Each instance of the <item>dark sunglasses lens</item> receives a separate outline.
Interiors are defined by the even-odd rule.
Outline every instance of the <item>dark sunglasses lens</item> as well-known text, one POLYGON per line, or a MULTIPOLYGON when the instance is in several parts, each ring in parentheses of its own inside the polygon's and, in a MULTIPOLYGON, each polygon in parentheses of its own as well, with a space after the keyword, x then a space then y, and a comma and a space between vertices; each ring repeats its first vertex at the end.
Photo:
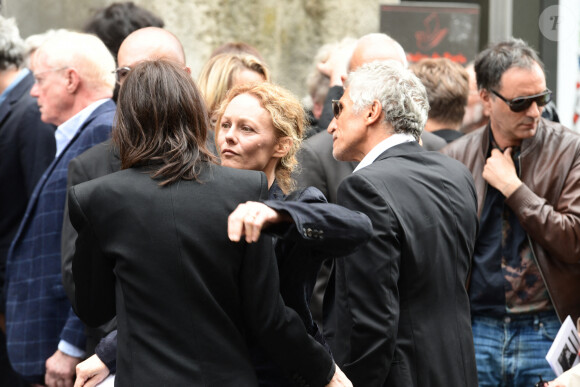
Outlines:
POLYGON ((548 104, 551 101, 552 95, 551 93, 548 93, 537 97, 536 102, 538 105, 539 106, 544 106, 548 104))
POLYGON ((542 95, 534 97, 528 98, 516 98, 510 102, 510 106, 511 110, 515 112, 521 112, 528 109, 534 101, 539 106, 537 107, 542 107, 549 103, 551 99, 551 93, 547 93, 542 95))
POLYGON ((517 112, 521 112, 528 109, 534 100, 532 97, 532 99, 526 98, 517 98, 513 100, 512 100, 510 104, 510 107, 512 111, 517 112))
POLYGON ((332 104, 334 117, 338 119, 342 109, 340 102, 341 101, 332 101, 332 104))

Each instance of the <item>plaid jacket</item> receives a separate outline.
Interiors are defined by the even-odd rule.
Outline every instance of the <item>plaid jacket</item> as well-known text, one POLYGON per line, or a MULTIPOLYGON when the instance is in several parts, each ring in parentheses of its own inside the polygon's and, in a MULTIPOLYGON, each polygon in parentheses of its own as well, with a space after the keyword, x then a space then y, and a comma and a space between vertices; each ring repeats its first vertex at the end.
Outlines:
POLYGON ((67 184, 67 172, 69 161, 91 147, 108 139, 110 135, 115 111, 115 103, 110 100, 101 105, 90 115, 64 150, 49 166, 35 188, 18 231, 13 241, 8 254, 6 272, 6 292, 7 296, 6 311, 7 344, 9 357, 13 368, 32 382, 42 383, 45 372, 45 362, 56 350, 61 339, 83 350, 85 345, 84 327, 73 311, 62 284, 61 267, 61 234, 67 184))

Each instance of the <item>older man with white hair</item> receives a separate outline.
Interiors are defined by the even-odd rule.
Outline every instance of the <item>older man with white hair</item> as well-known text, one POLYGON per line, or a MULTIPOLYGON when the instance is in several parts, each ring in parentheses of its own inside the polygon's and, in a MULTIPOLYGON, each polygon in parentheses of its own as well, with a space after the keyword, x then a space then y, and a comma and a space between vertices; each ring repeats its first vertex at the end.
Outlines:
POLYGON ((36 186, 28 205, 24 218, 10 248, 7 259, 6 280, 7 297, 6 314, 8 351, 12 365, 29 383, 50 386, 73 386, 75 367, 84 355, 85 338, 83 325, 73 312, 63 289, 60 266, 61 256, 61 232, 67 182, 67 170, 69 161, 87 149, 107 139, 110 135, 116 105, 111 99, 115 82, 114 74, 115 62, 105 45, 96 36, 67 31, 48 39, 37 51, 33 60, 34 75, 36 82, 31 91, 31 95, 38 98, 42 121, 56 125, 56 157, 36 186))
POLYGON ((333 139, 333 156, 339 160, 360 162, 354 172, 343 180, 338 190, 338 204, 366 214, 372 221, 374 234, 369 243, 348 257, 336 260, 334 274, 333 302, 324 304, 331 306, 324 329, 335 360, 355 386, 452 386, 477 387, 477 377, 468 298, 465 286, 477 231, 477 201, 473 180, 468 169, 460 163, 437 152, 427 152, 418 142, 427 119, 429 106, 426 91, 418 78, 395 61, 378 61, 364 65, 349 75, 344 94, 340 100, 333 101, 334 118, 327 129, 333 139))

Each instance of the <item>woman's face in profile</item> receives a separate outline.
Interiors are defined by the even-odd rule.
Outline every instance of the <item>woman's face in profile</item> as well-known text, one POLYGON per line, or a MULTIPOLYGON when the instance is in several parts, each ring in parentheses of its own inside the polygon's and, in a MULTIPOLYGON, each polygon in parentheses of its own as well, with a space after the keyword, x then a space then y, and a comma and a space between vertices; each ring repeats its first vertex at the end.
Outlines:
POLYGON ((269 176, 274 172, 276 164, 280 157, 280 146, 277 141, 271 117, 268 111, 261 106, 257 98, 249 94, 241 94, 232 99, 226 108, 221 120, 217 141, 220 151, 222 165, 235 168, 264 171, 269 176))

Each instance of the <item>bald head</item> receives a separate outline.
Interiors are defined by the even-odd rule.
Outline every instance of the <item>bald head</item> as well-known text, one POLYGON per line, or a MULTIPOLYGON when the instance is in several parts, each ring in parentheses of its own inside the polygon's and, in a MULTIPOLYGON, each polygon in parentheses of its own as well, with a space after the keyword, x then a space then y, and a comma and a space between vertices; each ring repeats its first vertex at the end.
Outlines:
POLYGON ((349 66, 349 72, 355 71, 364 64, 375 61, 392 60, 398 61, 407 67, 406 55, 401 45, 396 41, 387 35, 382 33, 373 33, 364 36, 359 39, 352 55, 349 66))
POLYGON ((135 31, 126 37, 119 49, 118 56, 118 67, 124 67, 126 66, 131 67, 138 63, 146 60, 165 59, 175 62, 182 66, 186 66, 185 54, 181 43, 176 36, 164 29, 156 27, 147 27, 135 31))

